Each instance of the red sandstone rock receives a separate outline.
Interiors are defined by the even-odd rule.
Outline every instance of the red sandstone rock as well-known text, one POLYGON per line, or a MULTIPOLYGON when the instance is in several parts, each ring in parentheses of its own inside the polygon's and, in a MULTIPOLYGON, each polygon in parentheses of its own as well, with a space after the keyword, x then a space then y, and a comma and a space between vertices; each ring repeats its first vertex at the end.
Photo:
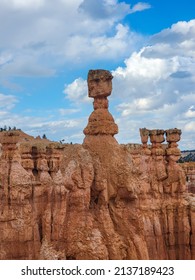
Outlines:
POLYGON ((89 97, 98 98, 102 97, 106 97, 110 95, 112 90, 112 82, 111 82, 113 77, 109 71, 100 69, 98 70, 90 70, 88 74, 88 81, 89 97))
POLYGON ((90 70, 88 76, 88 83, 89 97, 94 97, 93 107, 94 105, 94 110, 90 116, 87 127, 83 130, 85 135, 114 135, 118 133, 118 128, 114 121, 112 116, 108 110, 108 103, 107 96, 111 95, 112 85, 112 76, 110 72, 105 70, 90 70))
POLYGON ((195 162, 184 162, 186 163, 181 163, 180 165, 184 171, 185 173, 186 179, 187 183, 186 181, 188 192, 193 193, 195 194, 195 162))
POLYGON ((176 162, 180 153, 176 143, 180 137, 178 130, 170 130, 165 132, 161 130, 140 130, 142 145, 119 145, 114 136, 118 131, 113 119, 108 110, 107 96, 111 94, 111 75, 108 71, 94 70, 91 81, 89 76, 89 92, 94 99, 94 110, 84 131, 86 136, 82 145, 63 145, 45 140, 35 139, 19 131, 8 133, 0 132, 0 259, 169 259, 195 259, 195 195, 187 192, 184 172, 176 162), (169 146, 163 146, 162 143, 167 132, 169 146), (148 136, 151 137, 152 147, 147 145, 148 136))

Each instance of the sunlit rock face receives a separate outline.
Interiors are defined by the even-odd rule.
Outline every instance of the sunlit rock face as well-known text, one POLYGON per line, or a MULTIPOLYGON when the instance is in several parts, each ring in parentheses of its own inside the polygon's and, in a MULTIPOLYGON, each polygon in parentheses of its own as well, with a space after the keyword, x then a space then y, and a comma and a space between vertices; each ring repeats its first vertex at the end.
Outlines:
POLYGON ((194 193, 195 195, 195 162, 183 162, 185 163, 181 163, 180 165, 183 169, 186 177, 187 189, 187 191, 190 193, 194 193))
POLYGON ((84 130, 85 137, 82 145, 75 145, 63 144, 46 140, 36 139, 25 134, 21 131, 0 132, 0 259, 76 259, 80 260, 129 259, 195 259, 195 196, 187 191, 184 170, 176 163, 181 154, 177 144, 181 136, 181 132, 178 128, 169 130, 140 128, 141 145, 132 144, 124 145, 119 145, 114 136, 118 132, 118 128, 109 112, 108 98, 112 90, 112 76, 110 72, 105 70, 90 70, 88 78, 89 97, 94 98, 93 105, 94 109, 84 130))

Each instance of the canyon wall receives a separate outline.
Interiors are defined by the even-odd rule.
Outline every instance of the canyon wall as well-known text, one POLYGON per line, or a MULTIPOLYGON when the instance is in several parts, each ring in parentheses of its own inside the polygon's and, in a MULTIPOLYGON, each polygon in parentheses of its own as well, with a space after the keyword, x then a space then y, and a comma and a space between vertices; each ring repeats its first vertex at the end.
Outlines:
POLYGON ((88 75, 89 97, 94 98, 94 109, 84 130, 85 137, 82 145, 70 145, 33 138, 20 131, 0 132, 0 259, 95 259, 145 259, 195 259, 195 195, 187 191, 184 171, 177 163, 180 153, 177 143, 180 139, 181 133, 179 129, 157 130, 140 129, 141 145, 120 145, 113 136, 119 131, 117 126, 108 110, 108 97, 112 90, 112 76, 110 72, 103 70, 91 70, 88 75), (162 145, 166 138, 167 145, 162 145), (151 146, 147 145, 150 138, 151 146))
POLYGON ((186 178, 187 190, 188 192, 193 193, 195 194, 195 162, 184 162, 186 163, 181 163, 180 165, 183 169, 185 173, 186 178))

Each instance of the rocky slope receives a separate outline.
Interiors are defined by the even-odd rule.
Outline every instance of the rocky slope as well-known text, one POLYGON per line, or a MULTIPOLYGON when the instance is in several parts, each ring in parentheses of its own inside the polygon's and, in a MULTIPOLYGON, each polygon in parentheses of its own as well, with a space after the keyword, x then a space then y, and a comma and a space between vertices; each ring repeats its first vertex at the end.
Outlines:
POLYGON ((181 154, 181 158, 179 159, 179 163, 191 162, 195 162, 195 150, 190 150, 188 151, 182 151, 181 154))
POLYGON ((186 192, 185 175, 182 168, 176 163, 181 154, 177 146, 181 133, 179 129, 163 130, 140 129, 142 145, 119 145, 113 136, 119 131, 109 111, 107 96, 111 95, 112 85, 112 76, 108 71, 96 70, 89 72, 88 78, 89 96, 94 98, 94 110, 89 118, 88 124, 84 131, 85 137, 83 145, 64 145, 46 140, 35 139, 23 136, 20 131, 1 132, 0 144, 0 259, 170 259, 195 259, 195 195, 186 192), (168 145, 162 146, 165 135, 168 145), (152 145, 150 149, 147 144, 148 136, 152 145))

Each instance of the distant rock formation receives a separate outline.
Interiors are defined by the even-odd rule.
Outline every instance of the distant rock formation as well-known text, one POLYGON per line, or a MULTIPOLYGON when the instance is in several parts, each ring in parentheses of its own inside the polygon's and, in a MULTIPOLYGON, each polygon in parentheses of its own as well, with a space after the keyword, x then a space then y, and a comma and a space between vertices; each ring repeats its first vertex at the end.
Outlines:
POLYGON ((107 97, 111 94, 112 86, 112 76, 109 71, 101 70, 90 70, 88 78, 89 97, 94 98, 94 109, 84 130, 85 137, 82 145, 71 145, 52 142, 46 139, 35 139, 25 134, 21 131, 0 132, 0 259, 74 259, 78 260, 135 259, 195 259, 195 195, 187 191, 185 174, 181 166, 177 164, 180 154, 177 143, 180 139, 181 133, 180 129, 170 129, 165 131, 160 129, 151 130, 144 128, 140 129, 141 144, 119 145, 114 136, 118 132, 118 128, 108 110, 108 102, 107 97), (147 144, 150 138, 151 145, 147 144), (167 144, 161 144, 166 140, 167 144))
POLYGON ((183 169, 185 173, 186 178, 187 190, 188 192, 193 193, 195 194, 195 162, 186 162, 184 163, 180 163, 180 165, 183 169))
POLYGON ((195 150, 189 150, 187 151, 183 151, 181 152, 181 156, 178 162, 180 163, 191 162, 195 162, 195 150))

